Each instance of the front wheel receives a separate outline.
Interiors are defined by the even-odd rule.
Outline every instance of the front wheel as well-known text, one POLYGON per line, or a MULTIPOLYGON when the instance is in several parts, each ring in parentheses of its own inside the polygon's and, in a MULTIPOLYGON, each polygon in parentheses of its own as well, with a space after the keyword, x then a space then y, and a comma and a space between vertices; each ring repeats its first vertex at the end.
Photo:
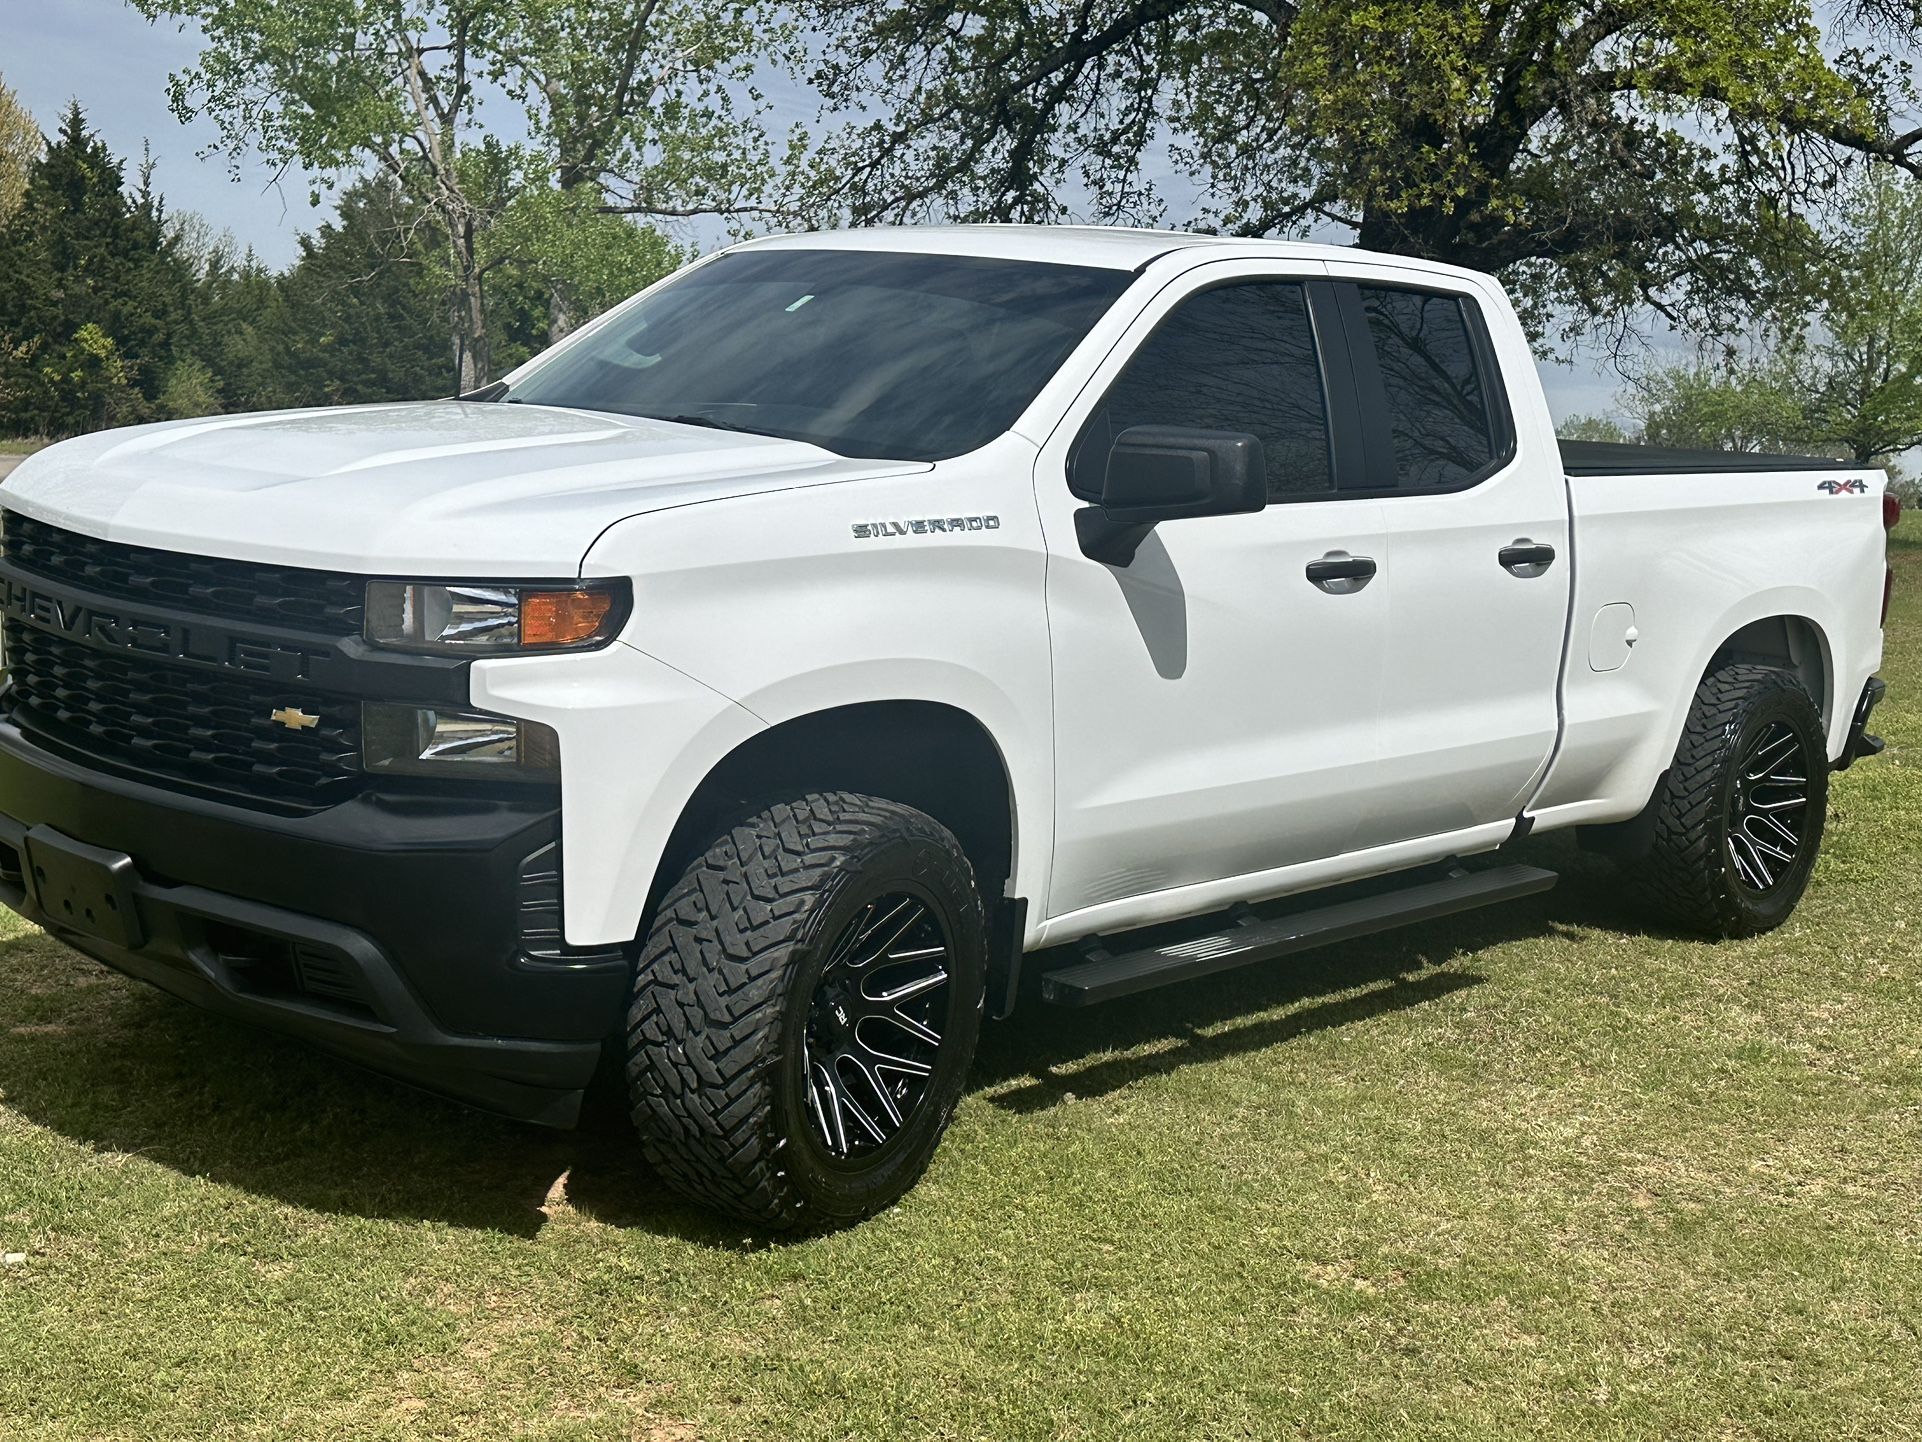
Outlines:
POLYGON ((924 1172, 959 1099, 978 1036, 984 992, 985 932, 981 902, 968 860, 952 834, 930 817, 896 802, 846 793, 811 794, 764 809, 719 835, 662 899, 642 950, 629 1014, 627 1072, 633 1117, 649 1161, 669 1184, 702 1201, 771 1229, 836 1225, 863 1218, 899 1199, 924 1172))
POLYGON ((1771 930, 1787 919, 1808 884, 1824 829, 1829 771, 1820 711, 1794 676, 1780 669, 1733 663, 1711 672, 1700 684, 1675 759, 1654 800, 1653 843, 1639 870, 1642 886, 1665 914, 1687 928, 1716 936, 1744 936, 1771 930))

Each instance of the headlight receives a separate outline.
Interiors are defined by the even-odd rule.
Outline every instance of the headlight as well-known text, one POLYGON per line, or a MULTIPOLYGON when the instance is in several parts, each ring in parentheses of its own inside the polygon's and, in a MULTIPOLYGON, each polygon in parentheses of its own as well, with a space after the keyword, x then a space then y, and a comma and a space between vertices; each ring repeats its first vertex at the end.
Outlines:
POLYGON ((498 654, 595 649, 608 643, 623 625, 629 610, 629 590, 624 582, 585 582, 569 585, 371 581, 367 585, 364 635, 370 643, 383 647, 440 653, 498 654))
POLYGON ((557 733, 540 723, 477 712, 369 701, 363 704, 362 731, 363 766, 375 774, 488 778, 511 781, 550 781, 559 775, 559 750, 557 733))

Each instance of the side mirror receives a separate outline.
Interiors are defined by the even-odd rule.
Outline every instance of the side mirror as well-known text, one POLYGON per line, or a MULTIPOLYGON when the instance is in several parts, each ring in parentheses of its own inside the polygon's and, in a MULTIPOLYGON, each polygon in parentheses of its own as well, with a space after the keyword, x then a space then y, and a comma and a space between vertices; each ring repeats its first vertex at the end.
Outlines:
POLYGON ((1115 439, 1108 456, 1098 504, 1075 512, 1076 535, 1084 554, 1102 563, 1124 567, 1131 563, 1142 540, 1160 521, 1255 512, 1268 504, 1262 442, 1251 434, 1193 428, 1145 425, 1128 428, 1115 439))

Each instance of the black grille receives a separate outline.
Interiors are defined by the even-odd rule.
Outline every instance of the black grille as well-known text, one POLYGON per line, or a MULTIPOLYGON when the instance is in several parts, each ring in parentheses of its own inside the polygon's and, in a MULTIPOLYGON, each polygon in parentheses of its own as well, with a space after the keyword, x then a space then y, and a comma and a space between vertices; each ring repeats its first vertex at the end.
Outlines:
POLYGON ((289 688, 269 680, 222 675, 95 650, 8 618, 4 641, 13 684, 7 698, 14 722, 48 748, 137 773, 144 779, 163 777, 248 798, 309 806, 330 804, 358 790, 365 777, 359 766, 359 706, 355 701, 289 688), (318 718, 315 726, 296 730, 272 720, 270 712, 288 707, 318 718))
POLYGON ((106 597, 215 616, 335 635, 354 634, 362 628, 365 578, 349 574, 255 563, 105 542, 10 512, 4 517, 6 558, 19 569, 106 597))

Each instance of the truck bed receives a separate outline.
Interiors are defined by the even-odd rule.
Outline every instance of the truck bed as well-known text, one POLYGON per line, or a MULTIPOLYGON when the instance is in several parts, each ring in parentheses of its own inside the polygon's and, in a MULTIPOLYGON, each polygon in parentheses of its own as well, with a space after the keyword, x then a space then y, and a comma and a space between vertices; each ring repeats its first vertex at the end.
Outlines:
POLYGON ((1565 473, 1583 477, 1686 474, 1724 474, 1738 472, 1779 472, 1848 469, 1858 468, 1851 462, 1828 458, 1716 450, 1699 450, 1624 443, 1560 439, 1559 446, 1565 473))

